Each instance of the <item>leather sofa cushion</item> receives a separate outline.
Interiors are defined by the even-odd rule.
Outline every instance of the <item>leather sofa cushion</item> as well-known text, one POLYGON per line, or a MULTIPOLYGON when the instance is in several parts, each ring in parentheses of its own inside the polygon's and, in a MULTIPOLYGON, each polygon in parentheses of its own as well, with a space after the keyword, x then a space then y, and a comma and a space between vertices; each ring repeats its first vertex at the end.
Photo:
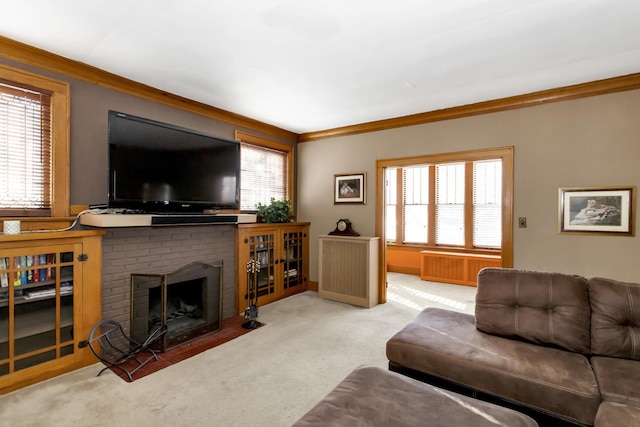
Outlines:
POLYGON ((640 363, 633 360, 617 358, 595 356, 590 360, 604 401, 611 401, 631 405, 640 408, 640 363))
POLYGON ((619 282, 614 280, 599 278, 590 278, 588 284, 592 312, 591 323, 591 346, 593 354, 598 355, 640 360, 640 284, 619 282))
POLYGON ((293 425, 296 427, 317 426, 349 427, 354 426, 412 426, 427 425, 431 427, 474 426, 496 427, 500 425, 514 427, 536 427, 537 423, 529 417, 512 410, 447 391, 438 388, 378 367, 362 366, 355 369, 322 400, 293 425))
POLYGON ((590 326, 591 316, 586 279, 579 276, 555 273, 499 268, 485 268, 478 273, 475 314, 477 328, 484 332, 510 338, 517 338, 541 345, 550 345, 587 355, 590 354, 590 326))
POLYGON ((387 359, 402 366, 516 402, 568 420, 588 425, 592 424, 601 399, 594 374, 587 358, 582 354, 487 334, 476 329, 473 315, 435 308, 427 308, 386 343, 387 359))
POLYGON ((613 402, 603 402, 599 408, 594 423, 594 427, 621 427, 640 426, 640 408, 613 402))

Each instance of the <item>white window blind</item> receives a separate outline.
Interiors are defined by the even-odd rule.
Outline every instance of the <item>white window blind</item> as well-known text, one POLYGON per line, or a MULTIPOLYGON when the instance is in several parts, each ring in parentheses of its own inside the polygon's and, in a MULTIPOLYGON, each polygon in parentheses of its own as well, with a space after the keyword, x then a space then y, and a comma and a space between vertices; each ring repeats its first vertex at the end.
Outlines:
POLYGON ((428 211, 429 189, 429 166, 417 166, 415 167, 408 167, 403 169, 403 199, 404 203, 403 216, 403 224, 404 236, 403 241, 406 243, 427 243, 428 239, 428 211))
POLYGON ((0 211, 7 215, 49 215, 51 204, 51 93, 24 87, 19 87, 8 82, 0 80, 0 211))
POLYGON ((473 164, 473 247, 496 248, 501 248, 501 225, 502 221, 501 214, 502 208, 501 204, 502 194, 502 164, 501 160, 491 160, 487 161, 478 161, 473 164))
POLYGON ((454 164, 440 164, 436 166, 436 244, 440 245, 463 246, 465 243, 465 233, 464 229, 465 225, 464 211, 465 197, 465 163, 456 163, 454 164))
POLYGON ((269 204, 272 197, 278 200, 287 199, 288 168, 287 157, 289 153, 243 142, 241 146, 241 210, 256 211, 256 203, 269 204))

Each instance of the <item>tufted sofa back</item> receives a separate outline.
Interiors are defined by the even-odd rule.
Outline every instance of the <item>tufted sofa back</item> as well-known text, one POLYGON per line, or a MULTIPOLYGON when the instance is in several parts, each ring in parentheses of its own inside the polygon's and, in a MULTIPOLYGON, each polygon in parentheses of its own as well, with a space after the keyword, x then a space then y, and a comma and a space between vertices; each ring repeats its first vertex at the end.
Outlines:
POLYGON ((591 278, 588 282, 588 286, 592 312, 591 321, 591 348, 594 355, 640 360, 640 284, 626 283, 600 278, 591 278))
POLYGON ((555 273, 499 268, 485 268, 478 273, 475 313, 476 326, 478 330, 495 335, 519 339, 542 345, 550 345, 587 355, 591 353, 591 312, 586 278, 579 276, 555 273))

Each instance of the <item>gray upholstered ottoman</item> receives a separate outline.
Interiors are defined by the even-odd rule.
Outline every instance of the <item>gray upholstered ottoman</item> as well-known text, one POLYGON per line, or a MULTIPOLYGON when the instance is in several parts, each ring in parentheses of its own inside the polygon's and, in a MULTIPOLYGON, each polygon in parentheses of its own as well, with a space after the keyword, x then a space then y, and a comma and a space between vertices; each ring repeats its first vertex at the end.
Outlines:
POLYGON ((449 427, 458 426, 471 427, 522 426, 532 427, 538 425, 533 419, 512 410, 447 391, 377 367, 361 366, 352 372, 321 401, 297 422, 295 426, 410 426, 449 427))

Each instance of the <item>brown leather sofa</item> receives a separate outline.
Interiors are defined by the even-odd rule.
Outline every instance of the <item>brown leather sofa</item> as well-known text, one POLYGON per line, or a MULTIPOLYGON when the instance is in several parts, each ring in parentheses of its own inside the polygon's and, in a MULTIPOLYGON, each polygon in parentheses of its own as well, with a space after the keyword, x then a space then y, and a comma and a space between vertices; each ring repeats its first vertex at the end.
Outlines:
POLYGON ((624 283, 604 278, 589 278, 565 274, 498 268, 485 268, 478 274, 475 315, 428 307, 387 342, 386 350, 390 369, 433 384, 522 411, 537 420, 540 425, 578 425, 604 427, 640 425, 640 284, 624 283))

